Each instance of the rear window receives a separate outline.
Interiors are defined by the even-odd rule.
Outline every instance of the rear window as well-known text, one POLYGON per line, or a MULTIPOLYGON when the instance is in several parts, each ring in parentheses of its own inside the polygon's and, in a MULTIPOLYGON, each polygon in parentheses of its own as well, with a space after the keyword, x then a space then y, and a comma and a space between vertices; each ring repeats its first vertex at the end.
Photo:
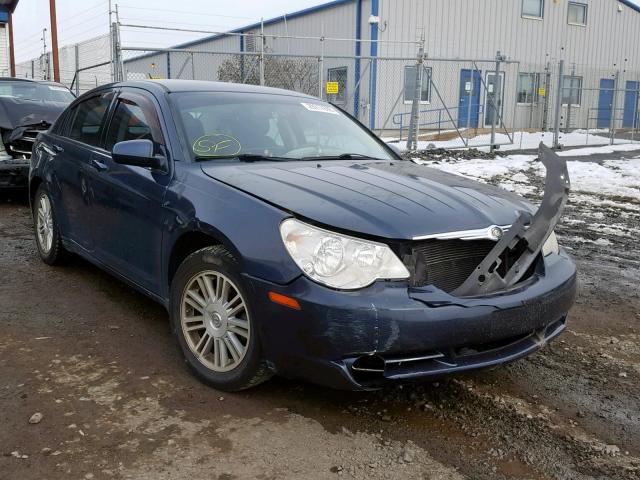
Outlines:
POLYGON ((3 81, 0 84, 0 97, 10 97, 20 99, 35 101, 44 101, 68 104, 74 100, 74 95, 66 87, 59 85, 40 84, 33 82, 19 81, 15 82, 3 81))

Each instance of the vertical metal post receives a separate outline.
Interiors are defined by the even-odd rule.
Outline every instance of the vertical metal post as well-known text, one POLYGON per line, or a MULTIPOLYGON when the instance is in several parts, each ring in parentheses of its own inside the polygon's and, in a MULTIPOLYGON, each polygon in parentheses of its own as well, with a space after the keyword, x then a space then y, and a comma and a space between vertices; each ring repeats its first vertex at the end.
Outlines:
POLYGON ((191 65, 192 80, 195 80, 195 72, 194 57, 194 53, 190 51, 191 65))
POLYGON ((260 34, 261 39, 260 60, 259 70, 260 76, 260 85, 263 86, 265 85, 265 45, 264 26, 264 22, 262 17, 261 19, 261 36, 260 34))
POLYGON ((573 64, 570 78, 571 80, 571 85, 569 88, 569 101, 567 105, 567 116, 565 124, 565 133, 569 133, 571 126, 571 120, 572 102, 574 95, 573 79, 575 76, 575 66, 573 64))
MULTIPOLYGON (((470 121, 471 117, 471 113, 472 103, 474 99, 475 75, 476 69, 475 61, 472 65, 470 81, 470 85, 469 98, 467 109, 467 117, 466 126, 467 130, 471 130, 471 123, 470 121)), ((464 140, 466 146, 468 147, 469 143, 469 136, 464 140)), ((479 113, 479 104, 478 106, 478 115, 479 113)))
POLYGON ((80 80, 80 74, 79 67, 80 69, 79 60, 79 45, 77 44, 76 43, 74 47, 75 61, 76 78, 75 85, 75 90, 76 96, 79 96, 80 92, 80 86, 79 88, 80 80))
POLYGON ((119 81, 124 81, 124 64, 122 56, 121 44, 120 27, 120 23, 118 6, 116 3, 115 8, 115 16, 116 20, 114 24, 115 38, 115 56, 116 62, 115 66, 116 70, 116 76, 119 81))
POLYGON ((419 48, 416 64, 415 82, 412 102, 409 129, 406 146, 407 150, 413 151, 417 149, 417 143, 419 116, 419 108, 421 96, 421 84, 424 56, 424 47, 422 43, 419 48))
POLYGON ((108 13, 109 29, 110 51, 110 59, 111 61, 110 66, 110 70, 111 80, 115 82, 115 63, 114 36, 112 18, 112 0, 108 0, 108 13))
POLYGON ((614 86, 611 111, 610 137, 610 145, 613 145, 615 141, 616 129, 616 124, 617 98, 619 79, 620 72, 617 70, 614 76, 614 86))
POLYGON ((553 148, 560 149, 559 137, 560 129, 560 125, 562 106, 564 72, 564 60, 559 60, 558 77, 558 83, 556 100, 554 122, 554 127, 553 148))
POLYGON ((631 139, 633 144, 635 141, 635 134, 636 130, 640 127, 640 119, 638 113, 638 109, 640 101, 640 81, 636 81, 636 86, 635 98, 634 107, 634 112, 632 120, 632 137, 631 139))
POLYGON ((319 75, 318 96, 321 100, 323 97, 324 71, 324 36, 321 36, 320 41, 321 51, 318 64, 319 64, 319 69, 318 73, 319 75))
POLYGON ((545 94, 543 98, 543 110, 542 127, 542 131, 547 131, 548 127, 549 98, 551 89, 551 75, 550 64, 548 61, 545 68, 545 94))
POLYGON ((490 151, 493 152, 496 148, 495 141, 497 120, 500 104, 501 106, 501 86, 500 71, 501 61, 503 60, 503 56, 501 56, 500 51, 497 51, 496 58, 495 68, 494 87, 493 100, 491 108, 492 108, 491 134, 490 145, 490 151))

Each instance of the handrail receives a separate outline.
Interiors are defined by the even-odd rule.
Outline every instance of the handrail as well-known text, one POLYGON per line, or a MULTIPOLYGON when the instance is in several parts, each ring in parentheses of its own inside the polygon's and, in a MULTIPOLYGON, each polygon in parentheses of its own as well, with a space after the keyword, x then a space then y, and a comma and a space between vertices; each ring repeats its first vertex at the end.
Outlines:
MULTIPOLYGON (((437 112, 438 114, 438 120, 427 122, 418 122, 418 128, 434 125, 438 124, 438 133, 441 132, 443 123, 452 123, 452 120, 445 116, 447 118, 442 119, 443 112, 449 111, 450 112, 463 108, 465 112, 473 108, 477 107, 477 114, 479 118, 483 114, 484 106, 482 103, 462 107, 458 106, 457 107, 433 109, 423 110, 419 111, 419 118, 421 114, 427 114, 437 112)), ((402 136, 403 130, 409 126, 405 126, 404 119, 405 116, 410 116, 412 112, 402 112, 393 115, 392 119, 392 123, 399 126, 400 139, 402 136)))

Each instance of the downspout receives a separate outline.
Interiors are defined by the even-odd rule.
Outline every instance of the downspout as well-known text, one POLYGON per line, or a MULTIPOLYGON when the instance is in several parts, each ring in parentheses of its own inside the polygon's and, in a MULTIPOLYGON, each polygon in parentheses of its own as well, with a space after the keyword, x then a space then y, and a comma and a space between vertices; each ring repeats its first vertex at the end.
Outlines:
POLYGON ((354 105, 353 107, 354 117, 359 118, 360 88, 361 62, 360 60, 361 49, 362 19, 362 0, 356 0, 356 20, 355 33, 356 37, 355 48, 355 67, 354 71, 355 79, 354 83, 357 87, 354 93, 354 105))
MULTIPOLYGON (((371 41, 370 54, 372 58, 370 78, 370 115, 369 128, 373 130, 375 128, 376 106, 377 69, 377 62, 375 58, 378 54, 378 25, 372 23, 371 28, 370 36, 371 41)), ((371 15, 375 16, 379 16, 379 0, 371 0, 371 15)))

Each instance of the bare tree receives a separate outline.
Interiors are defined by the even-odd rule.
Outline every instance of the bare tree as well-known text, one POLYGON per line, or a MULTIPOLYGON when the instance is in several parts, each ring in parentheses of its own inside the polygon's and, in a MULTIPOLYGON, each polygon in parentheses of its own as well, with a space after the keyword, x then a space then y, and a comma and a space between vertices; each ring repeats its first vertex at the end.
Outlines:
MULTIPOLYGON (((317 96, 318 88, 318 61, 312 58, 289 58, 270 56, 265 56, 264 65, 265 86, 281 88, 317 96)), ((234 55, 222 63, 218 69, 218 78, 221 81, 259 85, 259 57, 251 55, 234 55)))

